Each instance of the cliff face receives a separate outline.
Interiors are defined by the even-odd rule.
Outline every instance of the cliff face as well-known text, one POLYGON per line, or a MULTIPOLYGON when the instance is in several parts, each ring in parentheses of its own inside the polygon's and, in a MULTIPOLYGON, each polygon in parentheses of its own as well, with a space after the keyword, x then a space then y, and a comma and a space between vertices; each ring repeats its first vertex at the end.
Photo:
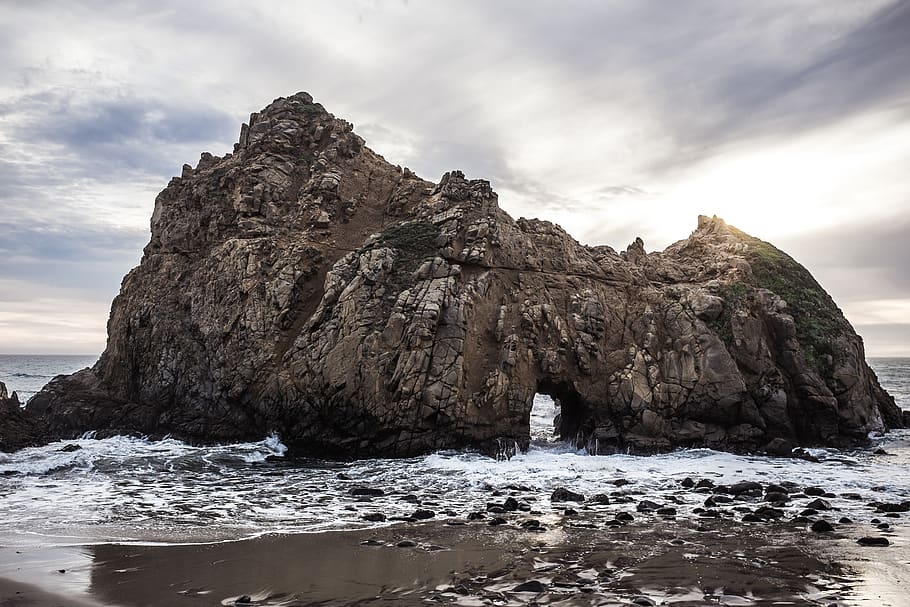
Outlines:
POLYGON ((584 247, 553 223, 512 218, 500 209, 489 183, 452 172, 435 185, 391 164, 364 146, 351 127, 301 93, 277 100, 243 126, 235 152, 220 158, 207 154, 171 182, 156 200, 150 241, 139 266, 128 274, 112 307, 107 349, 94 368, 54 380, 28 404, 29 414, 42 420, 49 436, 71 436, 89 430, 174 435, 197 441, 252 439, 274 431, 294 449, 322 455, 404 455, 451 447, 527 444, 532 396, 542 391, 561 402, 560 434, 598 451, 652 451, 697 445, 736 450, 760 449, 776 438, 796 443, 837 445, 861 442, 870 431, 901 426, 900 413, 865 363, 862 343, 829 297, 802 267, 780 251, 713 218, 702 217, 691 236, 662 252, 646 254, 639 240, 620 254, 608 247, 584 247))

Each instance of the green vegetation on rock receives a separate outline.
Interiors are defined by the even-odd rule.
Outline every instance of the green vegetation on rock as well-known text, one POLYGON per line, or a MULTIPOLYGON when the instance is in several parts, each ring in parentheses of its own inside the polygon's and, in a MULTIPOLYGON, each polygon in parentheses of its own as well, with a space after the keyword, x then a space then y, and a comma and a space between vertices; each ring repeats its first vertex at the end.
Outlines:
POLYGON ((739 282, 723 284, 717 287, 714 293, 724 300, 724 307, 722 313, 715 319, 706 323, 729 349, 733 344, 734 338, 732 331, 732 316, 735 311, 743 306, 749 299, 753 290, 750 286, 739 282))
POLYGON ((434 257, 438 249, 436 241, 439 235, 439 229, 435 224, 424 221, 415 221, 399 224, 391 227, 382 232, 377 240, 368 248, 387 247, 396 250, 396 258, 392 274, 393 284, 403 289, 411 286, 411 274, 425 261, 434 257))
POLYGON ((827 355, 835 356, 837 352, 834 343, 835 337, 844 331, 845 327, 841 312, 832 299, 805 268, 786 254, 770 244, 748 235, 734 228, 729 228, 749 246, 746 258, 751 265, 755 286, 770 290, 787 302, 787 312, 793 317, 800 346, 807 363, 820 371, 825 365, 824 360, 827 355))

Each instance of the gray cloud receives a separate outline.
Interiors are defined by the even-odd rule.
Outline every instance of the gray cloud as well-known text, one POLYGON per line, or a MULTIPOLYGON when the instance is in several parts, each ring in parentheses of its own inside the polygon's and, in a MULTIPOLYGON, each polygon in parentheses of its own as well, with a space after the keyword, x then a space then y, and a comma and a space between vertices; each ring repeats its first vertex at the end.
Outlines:
POLYGON ((69 166, 82 165, 82 170, 91 178, 102 178, 110 175, 111 170, 138 169, 164 175, 173 170, 174 159, 166 157, 168 146, 179 144, 205 145, 215 141, 229 140, 237 128, 237 118, 213 107, 182 106, 171 102, 153 99, 141 99, 132 94, 102 89, 76 99, 66 91, 49 90, 8 99, 0 103, 0 116, 13 124, 10 134, 18 140, 35 144, 60 145, 63 153, 73 155, 69 166))
MULTIPOLYGON (((392 163, 407 165, 430 180, 453 168, 492 182, 510 213, 590 217, 576 237, 621 246, 640 234, 657 242, 668 232, 684 237, 695 224, 667 228, 660 206, 659 179, 671 172, 685 174, 703 160, 775 139, 784 141, 873 111, 890 110, 906 122, 910 97, 910 4, 803 2, 722 3, 707 0, 620 2, 467 1, 458 3, 326 2, 229 5, 211 2, 105 3, 48 1, 3 3, 0 12, 0 174, 0 278, 14 278, 41 288, 60 284, 77 289, 79 274, 87 291, 108 292, 140 255, 154 192, 202 151, 228 152, 243 119, 275 97, 304 89, 336 114, 362 124, 357 130, 392 163), (104 197, 104 214, 131 213, 123 228, 98 225, 97 198, 104 197)), ((856 300, 869 296, 910 298, 908 275, 898 260, 910 258, 900 231, 910 228, 908 209, 894 209, 897 220, 842 227, 774 242, 805 263, 839 299, 856 300)))
MULTIPOLYGON (((117 292, 122 276, 138 263, 142 248, 148 240, 148 230, 94 226, 88 223, 66 224, 45 223, 33 226, 0 222, 0 277, 55 288, 78 289, 88 294, 99 293, 101 298, 108 299, 117 292)), ((2 298, 7 301, 8 295, 3 293, 2 298)))
POLYGON ((891 222, 875 222, 864 221, 858 212, 857 222, 817 231, 811 231, 792 237, 780 239, 775 243, 809 268, 826 288, 832 291, 837 301, 868 300, 899 298, 910 298, 910 238, 910 217, 903 217, 891 222))
POLYGON ((855 325, 858 334, 863 336, 867 352, 877 350, 882 356, 893 355, 906 355, 906 348, 910 340, 910 323, 891 323, 883 324, 855 325))
POLYGON ((872 109, 896 106, 910 117, 910 73, 906 68, 910 61, 910 3, 899 1, 878 11, 869 20, 834 40, 816 55, 797 61, 787 69, 767 69, 759 65, 722 78, 713 94, 720 102, 724 118, 702 135, 708 139, 740 137, 745 133, 753 135, 785 134, 810 129, 872 109))
POLYGON ((696 1, 671 3, 655 1, 621 5, 610 3, 583 4, 586 10, 560 10, 551 3, 496 3, 474 9, 496 22, 510 24, 501 31, 519 48, 535 53, 542 78, 554 72, 571 75, 565 101, 580 93, 594 103, 609 104, 617 99, 651 109, 654 126, 665 130, 675 142, 670 155, 652 159, 655 174, 687 165, 732 143, 741 144, 746 137, 764 137, 802 132, 878 107, 896 105, 910 112, 910 10, 910 2, 898 1, 882 8, 860 23, 825 15, 826 5, 763 3, 746 9, 740 4, 696 1))

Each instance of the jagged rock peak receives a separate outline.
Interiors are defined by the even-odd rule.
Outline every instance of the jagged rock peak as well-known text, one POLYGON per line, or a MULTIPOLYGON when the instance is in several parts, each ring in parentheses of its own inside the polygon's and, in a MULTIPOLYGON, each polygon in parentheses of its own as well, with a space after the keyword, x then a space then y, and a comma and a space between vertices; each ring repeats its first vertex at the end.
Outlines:
POLYGON ((586 247, 551 222, 512 218, 500 208, 490 183, 450 170, 435 184, 389 163, 369 149, 346 121, 335 118, 303 92, 253 113, 231 155, 204 155, 157 196, 151 236, 140 265, 128 274, 112 306, 106 350, 94 368, 56 379, 28 403, 28 413, 47 437, 73 436, 83 432, 169 434, 196 441, 241 440, 276 431, 293 450, 324 456, 407 455, 445 448, 472 447, 490 451, 527 445, 531 404, 535 393, 548 393, 561 403, 558 434, 593 451, 652 452, 687 446, 782 452, 798 444, 844 445, 864 441, 868 432, 901 426, 899 411, 865 363, 862 342, 827 295, 803 267, 774 247, 713 218, 701 217, 693 234, 660 252, 647 253, 640 238, 621 254, 608 247, 586 247))

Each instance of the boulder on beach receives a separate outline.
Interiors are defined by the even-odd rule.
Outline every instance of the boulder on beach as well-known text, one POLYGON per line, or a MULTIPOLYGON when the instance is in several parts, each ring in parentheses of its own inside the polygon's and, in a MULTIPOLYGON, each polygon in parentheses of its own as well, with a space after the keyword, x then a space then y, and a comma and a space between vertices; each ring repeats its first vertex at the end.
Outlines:
MULTIPOLYGON (((786 456, 798 445, 843 446, 864 443, 869 433, 902 426, 901 413, 866 364, 862 342, 830 297, 801 265, 780 250, 713 217, 699 216, 694 232, 660 252, 647 252, 640 238, 624 250, 581 244, 554 222, 510 217, 489 182, 452 170, 433 183, 389 162, 368 148, 349 123, 330 114, 305 92, 276 100, 244 124, 232 154, 205 154, 158 194, 151 219, 151 237, 139 265, 126 276, 111 309, 106 350, 94 367, 52 380, 28 405, 28 416, 47 440, 96 431, 99 437, 122 433, 177 437, 196 442, 249 440, 274 432, 295 452, 328 457, 404 456, 451 448, 475 448, 492 454, 527 447, 534 394, 550 394, 561 406, 556 430, 562 438, 596 453, 649 453, 698 446, 734 451, 770 450, 786 456)), ((9 423, 0 421, 7 450, 23 443, 9 440, 9 423)))

